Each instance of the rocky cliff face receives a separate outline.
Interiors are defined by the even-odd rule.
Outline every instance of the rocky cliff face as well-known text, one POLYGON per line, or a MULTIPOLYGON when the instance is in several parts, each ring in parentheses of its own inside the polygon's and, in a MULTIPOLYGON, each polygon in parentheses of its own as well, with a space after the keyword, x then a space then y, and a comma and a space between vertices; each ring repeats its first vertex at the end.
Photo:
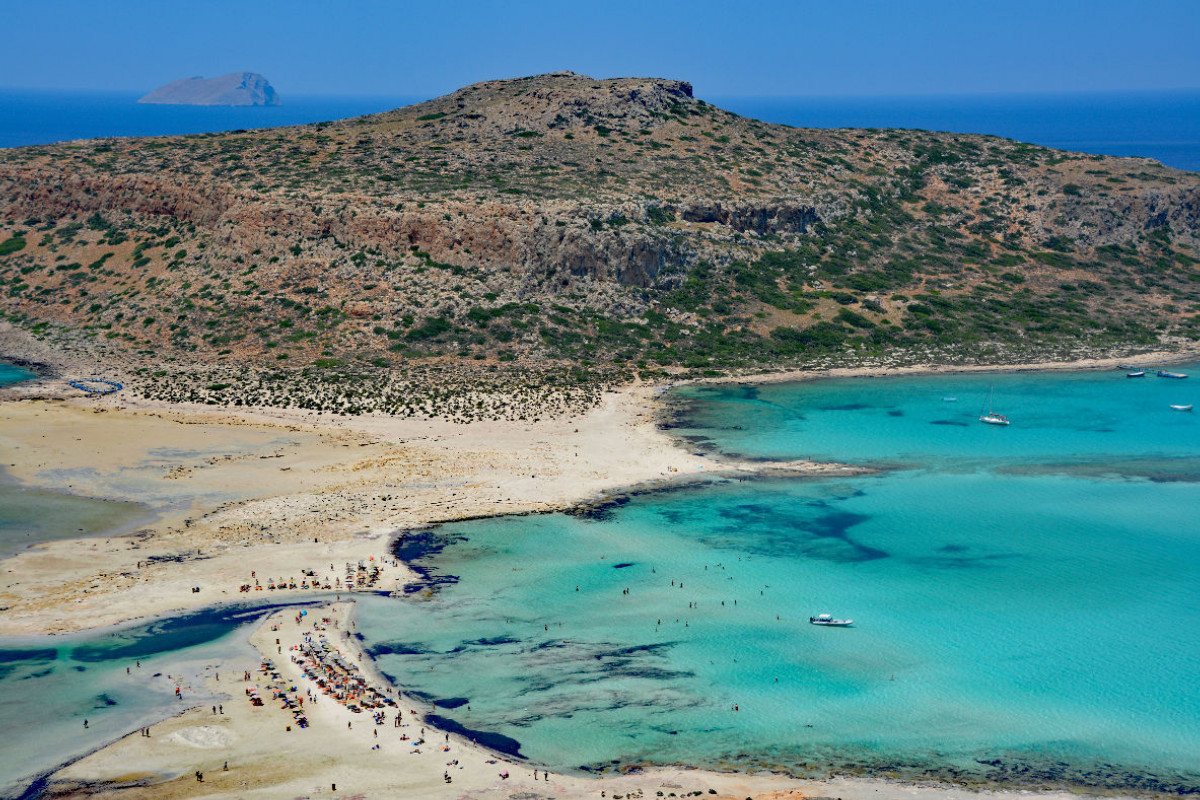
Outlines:
POLYGON ((434 360, 481 368, 512 362, 721 369, 873 358, 971 358, 1144 346, 1195 338, 1200 319, 1200 177, 1141 159, 1120 159, 1061 152, 993 137, 906 131, 804 130, 744 119, 698 100, 686 82, 648 78, 605 80, 558 73, 477 84, 425 103, 363 118, 285 129, 23 148, 0 152, 0 308, 20 326, 76 337, 78 345, 207 363, 409 366, 434 360))
POLYGON ((138 102, 145 104, 198 105, 213 106, 275 106, 281 103, 279 96, 265 77, 257 73, 240 72, 209 79, 195 77, 178 80, 159 87, 140 98, 138 102))

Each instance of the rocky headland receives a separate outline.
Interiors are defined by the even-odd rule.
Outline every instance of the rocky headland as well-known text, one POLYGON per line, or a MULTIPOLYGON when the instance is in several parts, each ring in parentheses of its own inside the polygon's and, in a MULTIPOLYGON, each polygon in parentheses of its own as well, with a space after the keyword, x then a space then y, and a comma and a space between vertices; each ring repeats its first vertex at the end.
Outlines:
POLYGON ((1031 362, 1174 349, 1193 342, 1200 327, 1200 176, 1150 161, 1065 152, 995 137, 908 130, 797 129, 739 117, 698 99, 684 81, 644 78, 597 80, 569 72, 476 84, 430 101, 373 116, 288 128, 49 145, 0 151, 0 311, 17 331, 77 360, 102 362, 143 397, 215 404, 277 404, 347 413, 442 413, 462 419, 525 413, 540 402, 592 405, 603 387, 631 379, 759 373, 771 369, 1031 362), (515 394, 538 398, 518 411, 494 398, 515 394))

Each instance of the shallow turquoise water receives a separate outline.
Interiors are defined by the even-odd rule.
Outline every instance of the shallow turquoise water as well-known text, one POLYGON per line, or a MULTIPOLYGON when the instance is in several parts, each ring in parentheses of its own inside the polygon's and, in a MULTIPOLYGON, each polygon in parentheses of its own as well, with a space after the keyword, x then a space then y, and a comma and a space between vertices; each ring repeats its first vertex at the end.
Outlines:
POLYGON ((0 386, 26 380, 33 377, 32 373, 18 367, 2 362, 0 362, 0 386))
POLYGON ((248 630, 270 607, 212 610, 120 628, 63 636, 4 637, 0 653, 0 731, 0 797, 20 796, 32 779, 74 757, 85 754, 144 725, 151 724, 199 702, 229 702, 224 698, 186 690, 182 701, 174 697, 175 675, 202 693, 203 682, 213 675, 214 665, 227 658, 253 660, 255 652, 246 640, 248 630))
POLYGON ((1171 404, 1200 406, 1200 363, 1171 369, 1196 374, 1187 380, 1125 377, 1125 371, 864 378, 732 387, 688 387, 676 393, 686 408, 686 422, 677 432, 730 453, 761 458, 809 458, 867 464, 899 463, 940 469, 1079 464, 1084 470, 1116 462, 1116 472, 1124 473, 1121 462, 1159 461, 1158 468, 1194 476, 1200 449, 1200 416, 1171 410, 1171 404), (1007 415, 1013 423, 1006 429, 977 422, 990 397, 994 410, 1007 415))
POLYGON ((695 390, 688 435, 704 438, 703 446, 763 457, 812 456, 901 467, 853 479, 728 482, 637 497, 591 518, 554 515, 501 518, 443 526, 434 535, 445 548, 416 562, 459 579, 428 598, 364 603, 359 627, 386 672, 450 709, 440 712, 468 728, 510 736, 530 758, 558 769, 640 761, 746 766, 847 765, 913 775, 964 772, 1011 782, 1047 780, 1131 786, 1200 786, 1200 523, 1200 431, 1193 416, 1162 410, 1172 402, 1190 402, 1190 381, 1138 380, 1110 373, 886 379, 695 390), (974 419, 994 382, 997 408, 1014 419, 1007 430, 983 426, 974 419), (851 630, 808 626, 807 616, 822 611, 858 620, 851 630))

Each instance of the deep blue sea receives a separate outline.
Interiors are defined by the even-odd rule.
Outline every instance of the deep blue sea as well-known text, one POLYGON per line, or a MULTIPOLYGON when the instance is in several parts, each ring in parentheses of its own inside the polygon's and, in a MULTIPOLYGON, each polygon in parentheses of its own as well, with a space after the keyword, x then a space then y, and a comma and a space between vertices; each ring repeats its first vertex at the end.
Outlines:
POLYGON ((1200 172, 1200 89, 1155 92, 1109 93, 1020 94, 832 98, 814 97, 734 97, 712 98, 713 103, 744 116, 800 127, 846 127, 911 128, 962 133, 985 133, 1067 150, 1106 155, 1148 157, 1175 168, 1200 172))
POLYGON ((900 377, 753 386, 688 387, 678 391, 689 448, 753 457, 834 459, 881 470, 858 478, 733 480, 640 496, 591 514, 508 517, 445 525, 405 546, 445 583, 429 598, 364 602, 358 627, 385 671, 406 687, 438 701, 459 725, 508 737, 530 758, 559 770, 644 762, 822 771, 832 766, 913 777, 963 775, 1002 782, 1074 782, 1099 786, 1200 786, 1200 418, 1169 406, 1200 402, 1200 383, 1102 372, 900 377), (995 408, 1014 421, 1007 429, 977 421, 994 388, 995 408), (807 623, 819 612, 855 619, 854 628, 825 629, 807 623))
MULTIPOLYGON (((1101 154, 1151 157, 1176 168, 1200 171, 1200 93, 1200 89, 1163 92, 886 97, 713 97, 704 99, 742 115, 800 127, 897 127, 992 134, 1064 149, 1101 154)), ((378 97, 338 97, 286 96, 282 106, 266 108, 233 108, 137 105, 137 93, 96 93, 0 89, 0 148, 93 137, 195 133, 317 122, 383 111, 428 98, 412 96, 378 97)))
POLYGON ((12 147, 86 138, 183 134, 283 126, 326 121, 381 112, 416 102, 426 98, 353 96, 347 97, 291 96, 283 98, 284 105, 273 107, 210 107, 137 104, 140 93, 115 92, 111 93, 0 89, 0 147, 12 147))

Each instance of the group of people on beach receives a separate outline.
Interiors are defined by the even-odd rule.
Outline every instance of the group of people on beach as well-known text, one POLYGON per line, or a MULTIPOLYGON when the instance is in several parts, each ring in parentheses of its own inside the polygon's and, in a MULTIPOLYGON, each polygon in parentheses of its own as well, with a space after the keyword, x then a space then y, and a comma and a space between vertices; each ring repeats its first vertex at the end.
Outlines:
MULTIPOLYGON (((346 562, 345 567, 345 578, 327 576, 322 579, 312 569, 302 569, 299 581, 294 577, 267 578, 265 584, 257 578, 256 571, 251 571, 250 582, 239 585, 239 591, 243 593, 266 590, 342 590, 369 589, 375 587, 383 576, 384 565, 372 556, 366 562, 360 561, 356 563, 346 562)), ((328 568, 332 574, 335 568, 331 563, 328 568)))
MULTIPOLYGON (((355 712, 371 709, 377 711, 389 706, 395 706, 395 702, 383 692, 371 685, 354 661, 342 654, 340 650, 327 639, 325 633, 334 622, 328 616, 313 622, 312 630, 303 632, 301 644, 291 646, 290 660, 299 667, 304 676, 315 683, 321 693, 355 712)), ((307 615, 307 610, 301 610, 296 617, 298 623, 307 615)))

